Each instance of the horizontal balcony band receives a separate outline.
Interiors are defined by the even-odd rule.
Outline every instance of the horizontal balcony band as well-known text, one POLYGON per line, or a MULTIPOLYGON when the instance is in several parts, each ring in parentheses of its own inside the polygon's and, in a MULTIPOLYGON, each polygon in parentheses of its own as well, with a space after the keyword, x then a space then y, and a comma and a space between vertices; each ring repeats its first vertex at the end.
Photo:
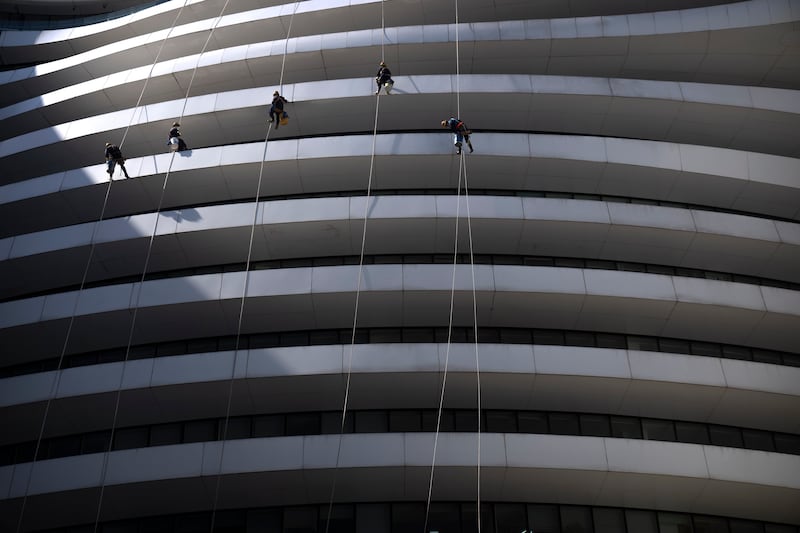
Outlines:
MULTIPOLYGON (((90 246, 95 246, 87 278, 91 282, 141 274, 153 234, 149 273, 243 262, 249 249, 250 231, 255 219, 256 231, 251 261, 359 254, 366 197, 335 197, 226 204, 142 214, 54 229, 0 240, 0 287, 5 298, 80 284, 87 266, 90 246)), ((800 224, 722 213, 647 205, 556 198, 471 196, 469 202, 473 249, 480 254, 544 255, 580 257, 676 266, 798 283, 798 249, 800 245, 800 224)), ((398 196, 371 196, 367 226, 369 236, 364 254, 452 254, 456 221, 466 225, 466 200, 449 195, 398 196)), ((458 250, 469 250, 468 233, 460 232, 458 250)))
POLYGON ((712 280, 630 272, 565 268, 488 265, 417 265, 366 265, 360 278, 358 266, 314 267, 200 275, 107 286, 0 303, 0 338, 9 363, 39 359, 63 349, 64 329, 74 319, 71 352, 89 351, 118 346, 129 336, 131 312, 137 310, 137 328, 142 328, 135 344, 196 337, 199 330, 210 336, 234 334, 246 283, 248 287, 242 333, 350 327, 357 280, 361 278, 359 327, 418 327, 446 322, 451 288, 455 282, 454 325, 473 324, 472 295, 476 297, 478 325, 485 326, 560 328, 622 332, 755 346, 775 350, 796 351, 796 332, 800 324, 800 294, 791 290, 712 280))
MULTIPOLYGON (((667 202, 683 202, 775 218, 800 219, 800 159, 750 152, 682 144, 591 136, 491 133, 475 135, 478 152, 469 157, 470 188, 517 191, 551 191, 561 193, 615 195, 667 202)), ((188 199, 197 204, 254 198, 261 159, 266 162, 261 197, 312 194, 363 189, 372 149, 365 136, 342 136, 269 141, 265 157, 263 142, 191 150, 191 156, 174 158, 168 153, 128 159, 126 165, 135 180, 115 183, 109 193, 104 219, 154 210, 167 170, 171 175, 161 209, 185 206, 188 199)), ((91 221, 99 216, 109 179, 105 165, 94 165, 0 186, 0 235, 7 236, 91 221), (36 218, 29 215, 38 209, 36 218)), ((439 133, 380 134, 376 137, 373 190, 396 189, 440 189, 454 186, 450 137, 439 133)))
MULTIPOLYGON (((793 134, 800 126, 800 113, 753 109, 752 89, 762 93, 759 100, 799 101, 795 91, 762 88, 730 87, 729 94, 719 98, 720 86, 627 80, 552 76, 459 76, 463 118, 476 131, 558 132, 572 134, 612 136, 694 144, 796 157, 800 154, 800 143, 793 134), (703 122, 703 133, 698 140, 697 122, 703 122), (509 113, 510 108, 524 111, 509 113), (640 120, 630 121, 631 114, 640 120)), ((105 141, 119 139, 130 123, 123 150, 129 158, 166 152, 166 134, 175 117, 183 115, 184 134, 191 147, 243 143, 267 137, 266 112, 252 110, 267 107, 273 87, 263 86, 189 97, 70 120, 0 141, 0 156, 8 171, 3 185, 66 169, 65 164, 95 164, 102 156, 105 141)), ((360 78, 284 85, 283 93, 293 102, 286 107, 293 119, 280 131, 270 132, 270 138, 372 132, 375 117, 372 78, 360 78)), ((455 75, 397 77, 393 94, 384 98, 379 115, 379 129, 401 132, 438 127, 441 119, 456 113, 450 97, 456 89, 455 75)), ((175 159, 191 158, 189 153, 175 159)))
MULTIPOLYGON (((800 457, 697 445, 621 439, 536 435, 485 434, 481 436, 482 496, 488 500, 526 501, 544 496, 566 502, 589 501, 599 505, 628 505, 641 508, 674 509, 711 514, 796 523, 800 457), (569 478, 573 483, 555 483, 569 478)), ((59 494, 98 486, 104 477, 109 507, 124 504, 113 491, 132 485, 157 487, 160 481, 194 479, 200 486, 191 491, 180 491, 204 507, 208 503, 217 474, 222 471, 224 490, 233 491, 239 479, 251 477, 248 491, 258 493, 263 504, 318 503, 328 500, 337 457, 338 435, 245 440, 222 443, 191 444, 110 453, 106 475, 102 476, 103 454, 38 462, 31 471, 31 464, 0 468, 0 477, 5 478, 5 499, 21 496, 26 478, 32 474, 29 495, 59 494), (293 478, 294 483, 264 483, 269 477, 293 478), (13 485, 9 469, 17 470, 13 485)), ((421 499, 427 492, 434 437, 430 434, 372 435, 343 435, 341 456, 338 462, 339 497, 351 501, 353 489, 381 500, 421 499)), ((441 434, 438 442, 434 499, 467 499, 475 494, 474 480, 478 438, 473 434, 441 434)), ((233 495, 226 492, 223 503, 233 495)), ((142 505, 140 498, 128 499, 142 505)))
MULTIPOLYGON (((271 55, 310 53, 317 56, 325 51, 364 47, 422 45, 427 49, 441 47, 441 43, 465 42, 480 44, 512 42, 519 53, 520 41, 531 42, 531 48, 523 55, 547 60, 535 63, 542 70, 578 69, 584 74, 622 75, 624 71, 671 78, 688 72, 684 65, 677 73, 673 61, 665 51, 687 56, 693 66, 688 73, 698 80, 756 85, 764 82, 798 86, 788 67, 791 48, 783 36, 800 17, 788 3, 777 0, 750 0, 736 5, 723 5, 665 12, 539 20, 518 20, 460 23, 457 31, 453 23, 395 26, 390 19, 383 32, 379 27, 378 1, 372 9, 350 8, 331 20, 358 20, 371 28, 285 38, 285 29, 271 14, 290 15, 285 6, 239 13, 177 26, 170 34, 169 53, 179 57, 197 52, 198 38, 213 29, 218 42, 228 42, 245 46, 255 43, 272 50, 271 55), (705 32, 740 33, 733 41, 723 37, 708 43, 705 32), (590 60, 576 63, 573 58, 583 55, 603 57, 605 61, 590 60), (754 62, 751 55, 740 51, 747 48, 760 50, 759 61, 754 62), (730 55, 740 55, 742 61, 730 62, 730 55)), ((54 80, 89 75, 100 76, 146 64, 135 51, 162 41, 169 30, 162 30, 128 39, 46 64, 0 73, 0 84, 12 86, 0 103, 9 104, 26 92, 39 93, 42 86, 62 85, 54 80)), ((423 74, 401 61, 397 52, 391 51, 386 60, 403 72, 423 74)), ((463 58, 470 66, 474 60, 508 61, 508 55, 470 57, 471 51, 465 48, 463 58)), ((318 18, 321 31, 331 27, 330 19, 318 18)), ((327 7, 326 3, 304 2, 312 8, 327 7)), ((300 67, 296 64, 288 70, 289 80, 294 82, 292 69, 300 67)), ((451 46, 447 46, 448 57, 452 56, 451 46)))
MULTIPOLYGON (((266 412, 324 410, 340 407, 344 392, 344 375, 351 369, 350 409, 403 408, 429 408, 438 405, 442 375, 447 359, 448 380, 445 406, 449 408, 474 408, 476 385, 475 344, 447 343, 353 345, 341 345, 256 349, 142 359, 1 379, 0 404, 8 427, 1 444, 35 439, 41 427, 43 403, 52 399, 45 437, 110 428, 117 391, 122 405, 116 417, 118 427, 224 416, 232 377, 236 380, 233 392, 233 415, 266 412)), ((800 434, 800 423, 794 414, 800 410, 800 369, 746 361, 631 350, 535 345, 478 344, 483 409, 553 409, 682 420, 800 434)))

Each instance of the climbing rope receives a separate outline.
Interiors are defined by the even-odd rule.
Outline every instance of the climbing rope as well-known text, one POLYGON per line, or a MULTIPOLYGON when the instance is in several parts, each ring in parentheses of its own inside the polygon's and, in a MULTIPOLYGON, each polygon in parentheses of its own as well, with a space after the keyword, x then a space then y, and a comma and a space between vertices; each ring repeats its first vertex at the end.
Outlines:
MULTIPOLYGON (((93 225, 89 242, 90 246, 87 259, 71 312, 58 362, 55 371, 54 379, 45 403, 44 411, 25 488, 16 529, 17 533, 21 531, 29 492, 34 470, 38 457, 52 402, 59 389, 62 376, 63 363, 71 336, 77 312, 78 305, 87 281, 96 246, 95 238, 99 227, 104 220, 114 176, 109 175, 109 180, 105 191, 99 218, 93 225)), ((165 45, 177 24, 180 17, 189 0, 184 0, 161 44, 148 73, 137 100, 136 104, 124 131, 119 147, 121 148, 131 127, 155 67, 158 62, 165 45)), ((18 469, 14 469, 12 476, 16 473, 18 469)))
MULTIPOLYGON (((469 202, 469 193, 467 177, 466 158, 462 150, 460 152, 458 172, 457 203, 454 243, 452 280, 451 287, 447 342, 437 416, 426 506, 424 530, 427 533, 430 513, 436 458, 447 377, 452 338, 453 314, 458 251, 458 237, 460 217, 461 188, 462 176, 464 181, 464 194, 466 205, 466 216, 468 235, 471 281, 473 325, 473 331, 475 354, 477 393, 476 391, 477 413, 476 503, 477 533, 481 532, 481 391, 477 317, 477 305, 474 260, 473 240, 469 202)), ((461 117, 460 96, 460 52, 458 0, 454 0, 455 6, 455 41, 456 73, 455 80, 457 117, 461 117)))
MULTIPOLYGON (((366 195, 364 205, 363 225, 360 248, 359 261, 350 344, 348 349, 347 366, 340 430, 338 438, 336 458, 330 495, 325 528, 325 533, 329 532, 331 518, 336 489, 338 470, 340 462, 343 437, 346 423, 346 418, 351 386, 352 361, 357 329, 360 298, 360 291, 362 283, 368 216, 371 198, 371 189, 373 180, 380 98, 380 86, 376 100, 372 137, 370 163, 366 195)), ((381 62, 385 62, 384 49, 385 22, 384 13, 384 0, 381 0, 381 62)))
MULTIPOLYGON (((210 531, 213 532, 216 519, 216 515, 221 487, 223 462, 232 406, 233 391, 235 380, 236 362, 239 354, 244 311, 247 293, 250 283, 250 268, 257 221, 259 209, 259 199, 261 195, 261 191, 269 138, 272 130, 272 122, 267 124, 267 129, 264 139, 256 190, 254 198, 253 214, 249 238, 247 256, 244 269, 245 277, 239 307, 233 360, 231 364, 231 375, 229 379, 228 391, 225 417, 221 434, 222 440, 218 464, 210 526, 210 531)), ((283 95, 283 83, 288 46, 294 17, 299 4, 299 0, 294 3, 294 8, 287 27, 279 81, 279 94, 283 95)))
MULTIPOLYGON (((167 170, 164 179, 158 204, 155 213, 153 229, 150 235, 142 273, 136 291, 136 295, 132 306, 133 310, 120 378, 116 390, 114 407, 108 447, 104 455, 101 471, 101 478, 100 491, 94 524, 94 533, 98 531, 105 491, 110 456, 113 446, 120 406, 122 389, 136 325, 141 295, 152 255, 152 249, 158 229, 158 224, 169 179, 176 152, 172 152, 167 170)), ((190 93, 199 65, 200 60, 210 41, 214 31, 219 23, 230 0, 226 0, 221 9, 198 56, 187 87, 178 121, 179 123, 184 116, 190 93)))

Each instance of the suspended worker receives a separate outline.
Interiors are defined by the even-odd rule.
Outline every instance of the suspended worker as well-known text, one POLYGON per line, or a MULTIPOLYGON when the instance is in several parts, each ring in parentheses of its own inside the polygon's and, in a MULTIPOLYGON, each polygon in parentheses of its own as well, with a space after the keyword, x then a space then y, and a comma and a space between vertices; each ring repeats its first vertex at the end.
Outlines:
POLYGON ((179 130, 180 126, 179 122, 174 122, 168 134, 168 143, 167 143, 170 147, 170 151, 183 151, 188 149, 188 148, 185 142, 182 138, 179 130))
POLYGON ((278 129, 281 122, 281 119, 288 118, 288 114, 284 110, 284 104, 289 102, 284 97, 280 95, 278 91, 273 92, 273 98, 269 114, 270 118, 269 123, 275 122, 275 129, 278 129))
POLYGON ((456 148, 456 153, 461 154, 462 141, 466 141, 471 153, 474 151, 470 138, 472 132, 467 128, 464 122, 459 119, 451 117, 450 119, 441 121, 441 126, 450 129, 454 136, 454 144, 456 148))
POLYGON ((107 163, 107 171, 112 178, 113 174, 116 165, 119 164, 126 178, 130 178, 125 167, 125 160, 119 147, 111 143, 107 142, 105 146, 105 156, 107 163))
POLYGON ((384 61, 379 62, 379 69, 377 73, 375 78, 377 86, 376 95, 378 95, 383 87, 385 87, 385 91, 387 95, 391 92, 394 82, 391 77, 391 72, 384 61))

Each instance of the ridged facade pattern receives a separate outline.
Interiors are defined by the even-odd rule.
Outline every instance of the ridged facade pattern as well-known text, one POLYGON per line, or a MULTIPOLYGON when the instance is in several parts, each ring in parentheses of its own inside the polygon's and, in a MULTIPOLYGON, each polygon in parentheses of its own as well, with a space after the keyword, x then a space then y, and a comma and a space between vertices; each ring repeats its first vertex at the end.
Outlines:
POLYGON ((369 0, 173 0, 104 22, 58 30, 0 31, 0 331, 0 531, 389 531, 798 533, 800 529, 800 59, 800 0, 693 1, 369 0), (472 128, 475 152, 458 156, 441 120, 458 115, 472 128), (109 177, 102 159, 105 142, 121 144, 130 178, 109 177), (274 89, 288 98, 289 123, 277 129, 265 121, 274 89), (376 96, 373 76, 382 58, 393 71, 394 91, 376 96), (165 134, 176 119, 191 150, 168 153, 165 134))

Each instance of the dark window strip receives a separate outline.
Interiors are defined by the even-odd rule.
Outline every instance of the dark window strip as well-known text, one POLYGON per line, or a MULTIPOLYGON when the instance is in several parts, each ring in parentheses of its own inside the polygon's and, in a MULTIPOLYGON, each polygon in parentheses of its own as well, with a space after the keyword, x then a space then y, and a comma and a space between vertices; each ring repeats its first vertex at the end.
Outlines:
MULTIPOLYGON (((659 533, 679 531, 702 533, 800 533, 799 526, 717 516, 627 508, 539 503, 481 502, 481 532, 486 533, 515 533, 527 531, 542 533, 659 533)), ((353 533, 360 530, 375 533, 407 533, 423 531, 426 520, 426 502, 370 502, 311 505, 225 510, 216 511, 214 518, 214 531, 234 532, 263 531, 317 533, 353 533)), ((109 533, 210 531, 211 511, 158 516, 99 523, 99 527, 89 524, 47 530, 47 533, 109 533)), ((428 516, 428 530, 440 533, 460 533, 477 530, 475 502, 432 502, 428 516)))
MULTIPOLYGON (((481 415, 481 432, 567 435, 624 438, 702 444, 800 455, 800 435, 702 423, 649 418, 586 413, 504 410, 482 410, 481 415)), ((226 428, 225 418, 217 418, 119 428, 115 430, 112 450, 118 450, 209 441, 306 435, 337 434, 341 431, 341 411, 252 415, 231 417, 226 428)), ((344 426, 344 433, 435 432, 438 412, 434 409, 350 410, 344 426)), ((109 448, 110 430, 42 439, 37 460, 103 452, 109 448)), ((478 430, 477 410, 446 409, 442 411, 440 432, 474 432, 478 430)), ((31 461, 36 447, 36 440, 0 447, 0 466, 31 461)))

